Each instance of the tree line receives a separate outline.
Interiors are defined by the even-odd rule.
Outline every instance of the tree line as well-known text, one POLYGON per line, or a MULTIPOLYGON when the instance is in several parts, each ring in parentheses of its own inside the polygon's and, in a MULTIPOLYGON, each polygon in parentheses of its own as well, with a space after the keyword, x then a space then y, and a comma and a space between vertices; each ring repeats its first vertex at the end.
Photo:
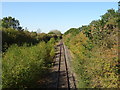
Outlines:
MULTIPOLYGON (((20 24, 19 20, 16 19, 10 16, 6 17, 5 17, 2 19, 0 21, 1 25, 0 23, 0 29, 2 32, 2 51, 6 51, 4 50, 8 49, 9 46, 13 44, 17 44, 17 45, 21 46, 26 43, 27 45, 28 43, 28 46, 34 45, 42 41, 48 42, 51 38, 55 38, 55 40, 56 40, 61 37, 61 34, 59 35, 55 33, 51 34, 50 33, 46 34, 47 33, 41 33, 33 32, 33 31, 31 32, 22 28, 20 25, 20 24)), ((59 33, 61 33, 60 31, 59 33)))

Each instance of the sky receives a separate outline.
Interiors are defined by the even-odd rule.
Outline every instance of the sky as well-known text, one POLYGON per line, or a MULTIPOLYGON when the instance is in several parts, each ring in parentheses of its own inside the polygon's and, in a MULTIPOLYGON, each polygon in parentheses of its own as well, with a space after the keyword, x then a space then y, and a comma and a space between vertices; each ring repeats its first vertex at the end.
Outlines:
POLYGON ((118 3, 116 2, 2 2, 2 17, 0 17, 1 18, 9 16, 11 16, 15 18, 20 21, 20 25, 24 28, 27 27, 29 31, 36 31, 39 29, 43 32, 47 33, 52 30, 56 30, 55 29, 59 30, 63 33, 71 28, 78 28, 82 26, 83 25, 87 25, 93 20, 101 19, 100 18, 100 16, 106 13, 108 9, 112 9, 112 8, 116 10, 118 9, 118 3))

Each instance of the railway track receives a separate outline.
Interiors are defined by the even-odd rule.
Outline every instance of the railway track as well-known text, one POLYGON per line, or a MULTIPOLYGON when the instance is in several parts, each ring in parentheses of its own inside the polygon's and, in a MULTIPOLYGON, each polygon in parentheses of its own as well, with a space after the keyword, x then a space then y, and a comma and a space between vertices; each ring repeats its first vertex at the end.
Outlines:
MULTIPOLYGON (((65 53, 65 48, 62 41, 61 40, 59 45, 59 53, 60 55, 59 55, 59 63, 58 62, 57 89, 60 89, 60 88, 66 88, 67 90, 70 90, 71 87, 70 79, 71 79, 70 74, 68 69, 68 64, 67 64, 66 55, 65 55, 66 53, 65 53)), ((76 88, 73 89, 76 90, 76 88)), ((73 79, 74 77, 72 77, 73 79)), ((73 75, 72 76, 73 76, 73 75)), ((75 81, 74 82, 75 82, 75 81)))

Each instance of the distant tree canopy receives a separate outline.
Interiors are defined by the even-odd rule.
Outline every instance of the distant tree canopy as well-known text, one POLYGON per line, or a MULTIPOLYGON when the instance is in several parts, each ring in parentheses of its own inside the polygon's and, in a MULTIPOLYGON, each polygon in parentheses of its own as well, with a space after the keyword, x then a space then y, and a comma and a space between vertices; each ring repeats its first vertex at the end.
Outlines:
POLYGON ((10 16, 8 17, 4 17, 1 21, 0 19, 1 23, 0 21, 1 25, 1 27, 4 28, 10 28, 18 30, 22 30, 22 27, 20 25, 19 20, 16 19, 10 16))
POLYGON ((51 34, 60 35, 63 34, 58 30, 52 30, 47 34, 51 34))
POLYGON ((70 33, 74 34, 75 35, 79 33, 80 32, 79 28, 70 28, 69 30, 64 33, 64 35, 66 35, 70 33))

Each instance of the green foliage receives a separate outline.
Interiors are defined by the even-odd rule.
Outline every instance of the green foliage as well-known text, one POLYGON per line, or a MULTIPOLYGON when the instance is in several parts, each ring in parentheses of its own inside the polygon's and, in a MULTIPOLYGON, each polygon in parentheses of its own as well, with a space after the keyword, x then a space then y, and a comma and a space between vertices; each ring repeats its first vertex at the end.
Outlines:
POLYGON ((53 30, 48 33, 49 34, 61 35, 61 32, 58 30, 53 30))
POLYGON ((55 56, 55 49, 53 47, 50 53, 50 56, 53 57, 55 56))
POLYGON ((47 34, 56 34, 54 32, 50 32, 47 34))
POLYGON ((27 32, 27 33, 22 31, 18 31, 14 29, 8 28, 7 29, 3 28, 2 29, 2 47, 3 45, 2 50, 5 51, 10 45, 15 44, 16 44, 20 46, 24 44, 24 43, 28 43, 29 45, 38 43, 38 39, 37 41, 36 37, 33 36, 34 33, 27 32))
POLYGON ((5 17, 1 20, 0 21, 0 31, 2 31, 2 50, 3 52, 7 50, 9 46, 13 44, 18 44, 16 45, 21 46, 26 43, 27 43, 28 46, 34 45, 42 41, 48 42, 52 37, 56 39, 54 40, 57 40, 59 36, 60 38, 61 36, 61 32, 60 31, 56 31, 56 30, 53 32, 57 33, 53 35, 49 34, 42 33, 38 33, 31 31, 33 32, 26 31, 28 30, 24 30, 18 25, 20 25, 19 20, 16 19, 11 17, 10 15, 9 17, 5 17), (60 34, 60 35, 56 35, 59 34, 60 34))
POLYGON ((51 52, 50 50, 50 55, 52 58, 53 59, 55 55, 55 48, 54 47, 55 43, 55 39, 53 38, 51 38, 49 42, 48 40, 48 48, 50 48, 51 52))
POLYGON ((18 26, 20 25, 19 21, 14 18, 13 19, 10 15, 9 17, 5 17, 0 21, 2 21, 1 24, 2 28, 10 28, 18 30, 22 30, 22 27, 18 26))
MULTIPOLYGON (((18 88, 22 89, 27 88, 33 88, 37 87, 35 86, 38 80, 42 81, 42 77, 46 77, 45 76, 48 72, 52 62, 55 55, 55 52, 54 45, 57 40, 59 36, 54 34, 54 35, 42 33, 30 32, 26 30, 20 30, 23 29, 19 27, 19 21, 14 18, 10 17, 6 17, 1 20, 0 19, 0 23, 2 23, 0 27, 0 32, 2 32, 2 48, 3 54, 2 52, 3 57, 2 61, 3 65, 2 64, 3 68, 2 81, 3 88, 18 88)), ((1 88, 1 84, 0 86, 1 88)))
POLYGON ((53 38, 51 38, 49 42, 51 44, 55 44, 55 39, 53 38))
POLYGON ((18 44, 16 45, 21 46, 26 43, 27 43, 28 46, 34 45, 42 41, 48 42, 51 38, 55 38, 55 40, 57 40, 59 36, 55 35, 50 35, 43 33, 41 33, 37 34, 36 32, 22 31, 18 31, 14 29, 9 28, 5 29, 7 28, 4 28, 0 29, 1 32, 2 30, 2 44, 3 48, 2 46, 2 51, 6 51, 6 50, 9 46, 13 44, 18 44))
POLYGON ((78 34, 80 30, 76 28, 72 28, 70 29, 63 34, 66 35, 70 33, 72 33, 74 35, 78 34))
POLYGON ((36 87, 33 85, 38 81, 36 80, 41 80, 44 75, 48 72, 48 68, 50 63, 53 59, 54 55, 53 53, 55 53, 53 49, 54 47, 49 48, 48 45, 48 44, 52 46, 53 43, 48 43, 42 42, 35 46, 27 47, 26 45, 19 47, 16 45, 12 45, 7 51, 4 56, 2 60, 3 68, 2 80, 3 88, 32 88, 36 87))
POLYGON ((80 32, 75 34, 73 34, 72 30, 65 33, 63 38, 65 43, 69 48, 72 52, 74 56, 73 65, 74 68, 76 73, 77 73, 77 78, 79 82, 78 84, 78 88, 119 88, 119 83, 118 79, 119 75, 118 66, 119 68, 118 61, 118 39, 117 41, 118 35, 118 12, 112 9, 110 9, 105 14, 101 16, 101 19, 92 21, 89 25, 80 27, 80 32))

